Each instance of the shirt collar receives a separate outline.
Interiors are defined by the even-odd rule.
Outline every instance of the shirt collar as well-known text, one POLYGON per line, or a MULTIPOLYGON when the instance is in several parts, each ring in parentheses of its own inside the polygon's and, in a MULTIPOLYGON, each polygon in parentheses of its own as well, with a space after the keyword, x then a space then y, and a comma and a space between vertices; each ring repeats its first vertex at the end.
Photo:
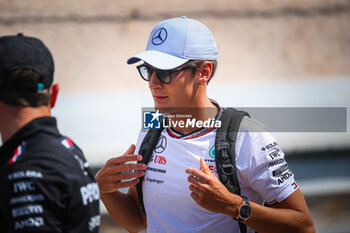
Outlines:
POLYGON ((60 135, 60 134, 57 128, 57 122, 55 118, 53 117, 41 117, 33 120, 21 128, 4 143, 0 148, 0 164, 2 164, 6 161, 7 162, 9 158, 13 153, 13 152, 22 141, 39 132, 47 133, 49 134, 56 135, 60 135))

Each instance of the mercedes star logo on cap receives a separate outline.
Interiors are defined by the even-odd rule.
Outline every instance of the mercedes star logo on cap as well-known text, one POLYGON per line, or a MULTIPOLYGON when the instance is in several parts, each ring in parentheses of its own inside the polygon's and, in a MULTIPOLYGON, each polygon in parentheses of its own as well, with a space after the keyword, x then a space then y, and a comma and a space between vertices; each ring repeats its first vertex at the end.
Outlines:
POLYGON ((162 27, 162 28, 157 29, 153 35, 152 40, 152 44, 156 45, 160 45, 164 43, 167 38, 167 31, 166 29, 162 27))

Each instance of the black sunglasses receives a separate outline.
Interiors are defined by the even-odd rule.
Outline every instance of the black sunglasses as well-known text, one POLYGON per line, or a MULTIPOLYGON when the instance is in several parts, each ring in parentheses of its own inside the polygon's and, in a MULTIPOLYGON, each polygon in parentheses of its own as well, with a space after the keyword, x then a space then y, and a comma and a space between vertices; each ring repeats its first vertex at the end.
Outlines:
POLYGON ((172 73, 178 72, 187 69, 191 68, 194 73, 196 69, 196 67, 192 66, 188 66, 182 67, 178 69, 172 70, 165 70, 155 69, 148 66, 144 64, 141 65, 137 66, 138 71, 142 78, 143 79, 146 81, 150 81, 152 76, 153 72, 155 72, 157 77, 159 81, 165 84, 167 84, 171 83, 172 79, 172 73))

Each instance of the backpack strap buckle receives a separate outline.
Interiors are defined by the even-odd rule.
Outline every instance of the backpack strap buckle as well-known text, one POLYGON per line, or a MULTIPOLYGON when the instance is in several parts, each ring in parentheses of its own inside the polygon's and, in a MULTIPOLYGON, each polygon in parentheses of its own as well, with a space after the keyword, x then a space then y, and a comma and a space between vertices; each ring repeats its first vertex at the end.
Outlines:
POLYGON ((220 167, 222 173, 227 176, 231 176, 234 172, 235 170, 231 161, 231 157, 229 156, 230 142, 228 141, 222 141, 217 143, 218 151, 221 151, 221 153, 219 153, 219 158, 222 162, 220 167), (224 161, 229 161, 227 162, 223 162, 224 161))
POLYGON ((227 152, 230 146, 230 142, 228 141, 221 141, 217 143, 217 149, 219 150, 221 150, 226 149, 224 150, 226 153, 227 156, 227 152))
POLYGON ((233 174, 234 172, 234 168, 232 164, 223 164, 222 169, 222 173, 227 176, 229 176, 233 174))

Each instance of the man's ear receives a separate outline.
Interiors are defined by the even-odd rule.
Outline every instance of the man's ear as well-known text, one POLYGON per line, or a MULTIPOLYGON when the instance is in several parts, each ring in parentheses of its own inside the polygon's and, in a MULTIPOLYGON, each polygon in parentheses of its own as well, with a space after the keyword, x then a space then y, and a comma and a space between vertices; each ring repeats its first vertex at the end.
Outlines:
POLYGON ((50 108, 54 108, 54 107, 56 103, 57 98, 60 88, 59 84, 55 83, 57 84, 53 84, 50 88, 50 108))
POLYGON ((207 84, 210 78, 212 73, 212 69, 213 67, 211 62, 205 61, 204 61, 202 65, 198 68, 199 74, 199 83, 202 84, 207 84))

